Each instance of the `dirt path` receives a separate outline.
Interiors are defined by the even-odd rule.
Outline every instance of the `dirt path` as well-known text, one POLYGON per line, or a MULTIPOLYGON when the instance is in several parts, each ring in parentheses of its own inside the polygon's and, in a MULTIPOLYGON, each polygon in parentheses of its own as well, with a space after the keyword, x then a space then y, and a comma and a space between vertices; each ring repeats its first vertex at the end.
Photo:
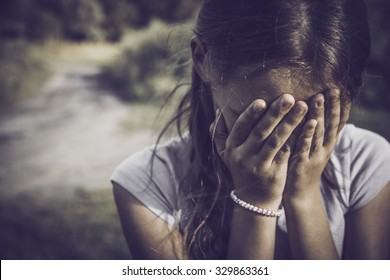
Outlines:
POLYGON ((35 98, 24 103, 8 114, 1 116, 0 123, 0 196, 10 196, 27 191, 40 192, 47 197, 68 195, 80 188, 85 189, 106 188, 110 187, 109 177, 114 167, 127 156, 144 146, 153 142, 151 130, 138 131, 131 134, 123 130, 120 125, 121 121, 132 116, 128 106, 121 103, 106 90, 100 89, 95 78, 98 73, 98 67, 62 64, 53 66, 54 73, 45 86, 42 93, 35 98))

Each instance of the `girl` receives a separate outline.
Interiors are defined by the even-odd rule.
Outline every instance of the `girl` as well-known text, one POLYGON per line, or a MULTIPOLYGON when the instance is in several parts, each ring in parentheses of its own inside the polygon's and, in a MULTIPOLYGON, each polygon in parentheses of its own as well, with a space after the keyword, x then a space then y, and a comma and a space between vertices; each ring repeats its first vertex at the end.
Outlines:
POLYGON ((362 0, 205 0, 199 14, 191 43, 193 70, 191 87, 180 103, 176 117, 180 136, 163 145, 147 148, 135 154, 118 166, 112 176, 115 197, 125 236, 134 258, 157 259, 174 259, 179 258, 202 259, 334 259, 342 258, 377 259, 389 258, 390 214, 390 148, 388 142, 376 134, 346 124, 352 102, 362 84, 362 77, 370 49, 370 38, 366 7, 362 0), (188 124, 187 129, 180 126, 185 119, 188 124))

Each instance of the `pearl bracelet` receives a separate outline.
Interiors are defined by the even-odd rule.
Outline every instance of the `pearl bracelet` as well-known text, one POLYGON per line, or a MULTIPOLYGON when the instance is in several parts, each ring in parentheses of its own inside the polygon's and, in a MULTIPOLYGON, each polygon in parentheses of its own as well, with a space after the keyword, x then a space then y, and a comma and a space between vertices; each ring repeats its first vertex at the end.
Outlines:
POLYGON ((264 216, 271 217, 280 217, 282 213, 282 211, 281 209, 276 211, 269 210, 264 208, 258 207, 248 203, 238 198, 235 193, 235 190, 232 190, 230 194, 230 196, 234 202, 241 206, 242 207, 250 211, 252 211, 264 216))

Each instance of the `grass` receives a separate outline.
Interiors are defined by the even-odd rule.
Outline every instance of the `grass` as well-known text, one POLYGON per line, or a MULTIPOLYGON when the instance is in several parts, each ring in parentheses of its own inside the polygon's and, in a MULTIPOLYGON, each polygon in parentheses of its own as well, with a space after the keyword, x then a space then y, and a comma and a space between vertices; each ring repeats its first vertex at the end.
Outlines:
POLYGON ((19 102, 36 95, 39 91, 49 75, 49 71, 47 66, 41 57, 33 49, 30 44, 23 41, 5 41, 0 44, 0 58, 1 62, 0 67, 0 111, 8 109, 19 102))
POLYGON ((52 39, 40 44, 31 44, 31 50, 36 56, 40 56, 44 61, 48 62, 76 64, 84 64, 100 66, 113 60, 121 51, 119 43, 97 42, 72 42, 52 39))
POLYGON ((125 259, 130 257, 121 230, 111 190, 104 190, 92 192, 87 192, 80 189, 72 200, 61 200, 57 198, 49 201, 41 198, 39 194, 26 193, 10 200, 0 199, 0 259, 125 259))
POLYGON ((188 73, 189 69, 189 57, 190 59, 189 46, 190 38, 184 28, 173 28, 160 22, 153 22, 145 32, 141 33, 136 32, 124 37, 123 44, 123 49, 121 54, 113 61, 107 64, 103 67, 102 76, 106 82, 116 93, 122 100, 134 102, 149 102, 151 99, 164 96, 170 92, 177 82, 184 80, 188 73))

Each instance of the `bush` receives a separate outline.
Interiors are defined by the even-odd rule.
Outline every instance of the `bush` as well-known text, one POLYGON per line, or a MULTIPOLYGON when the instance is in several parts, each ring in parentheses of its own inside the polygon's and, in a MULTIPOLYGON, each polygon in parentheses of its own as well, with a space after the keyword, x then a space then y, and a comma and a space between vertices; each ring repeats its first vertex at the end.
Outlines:
POLYGON ((17 39, 42 40, 54 37, 56 38, 63 37, 70 40, 99 40, 103 38, 102 24, 104 17, 98 0, 42 0, 16 0, 12 1, 0 1, 0 37, 7 39, 17 39))
POLYGON ((159 73, 160 65, 161 66, 167 61, 170 54, 167 48, 165 48, 155 40, 153 40, 144 42, 138 49, 127 49, 121 56, 121 58, 112 65, 106 67, 104 71, 106 77, 110 84, 116 91, 120 98, 127 101, 143 101, 148 100, 156 94, 154 91, 154 79, 159 73))
POLYGON ((160 25, 156 28, 152 27, 150 34, 140 40, 139 44, 134 44, 123 52, 119 59, 103 68, 103 75, 105 79, 121 99, 128 101, 147 101, 154 97, 162 96, 173 89, 177 81, 187 76, 188 72, 186 61, 188 61, 188 47, 189 39, 185 39, 184 35, 179 33, 171 33, 168 38, 168 28, 160 25), (179 45, 185 43, 185 47, 179 45), (160 36, 165 33, 167 36, 160 36), (170 44, 171 41, 176 44, 170 44))
POLYGON ((46 38, 63 38, 63 30, 62 23, 57 19, 56 15, 47 10, 43 9, 39 7, 32 7, 33 11, 29 16, 27 23, 28 27, 25 31, 25 37, 30 40, 36 41, 40 41, 46 38))
POLYGON ((77 41, 93 40, 94 41, 103 39, 104 37, 101 27, 104 19, 101 7, 96 1, 88 0, 72 0, 65 8, 64 19, 63 17, 64 23, 63 24, 65 37, 70 40, 77 41))
POLYGON ((107 39, 111 41, 119 41, 127 28, 142 28, 147 26, 153 18, 157 18, 170 22, 176 22, 185 20, 193 16, 194 12, 201 2, 201 0, 107 0, 15 0, 11 1, 0 1, 0 38, 11 39, 15 39, 22 38, 36 40, 42 40, 53 37, 60 37, 65 39, 78 41, 85 40, 96 40, 107 39))
POLYGON ((0 37, 3 38, 13 39, 16 38, 21 38, 25 37, 28 26, 27 22, 28 22, 29 11, 31 10, 31 2, 28 0, 15 0, 13 1, 0 1, 0 37))
POLYGON ((104 12, 105 17, 102 25, 106 35, 107 40, 115 42, 120 40, 126 28, 131 27, 136 29, 145 27, 149 24, 151 15, 145 11, 143 6, 135 3, 131 1, 119 0, 113 0, 109 1, 105 0, 99 0, 100 3, 104 12))

